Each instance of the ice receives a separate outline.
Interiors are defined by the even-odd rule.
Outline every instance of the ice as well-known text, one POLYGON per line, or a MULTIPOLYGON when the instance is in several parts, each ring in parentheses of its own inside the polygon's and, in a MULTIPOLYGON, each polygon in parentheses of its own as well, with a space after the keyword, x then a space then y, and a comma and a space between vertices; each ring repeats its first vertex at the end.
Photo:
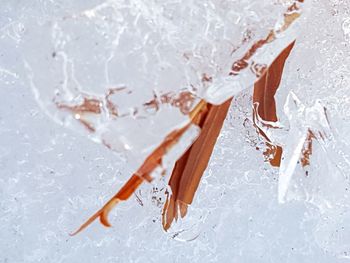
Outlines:
MULTIPOLYGON (((186 123, 186 118, 179 116, 177 107, 159 104, 157 110, 157 117, 168 118, 166 122, 155 118, 155 112, 145 112, 144 105, 153 100, 158 101, 166 94, 177 94, 184 90, 195 95, 194 104, 201 98, 214 103, 221 103, 251 85, 259 74, 251 70, 252 66, 269 64, 285 45, 295 37, 299 25, 297 19, 302 12, 302 1, 282 1, 278 2, 242 1, 150 1, 146 4, 142 1, 121 1, 102 1, 98 4, 80 3, 78 10, 64 2, 58 5, 68 8, 62 13, 57 11, 49 17, 46 11, 34 18, 24 13, 22 21, 26 26, 20 45, 31 85, 39 104, 53 119, 77 130, 76 120, 88 128, 90 138, 118 151, 125 150, 131 152, 132 159, 137 161, 135 167, 139 166, 151 149, 156 147, 171 129, 183 127, 186 123), (122 136, 117 134, 115 127, 133 130, 127 123, 141 127, 145 134, 137 140, 131 132, 132 139, 124 139, 127 133, 121 131, 122 136), (89 109, 68 111, 91 101, 99 105, 98 113, 89 109), (154 129, 157 129, 157 141, 152 140, 154 129), (117 101, 110 100, 110 95, 120 99, 117 101)), ((56 10, 56 3, 39 4, 49 10, 56 10)))
MULTIPOLYGON (((348 262, 350 253, 349 217, 350 119, 350 54, 349 29, 350 5, 347 0, 311 0, 301 4, 301 16, 282 33, 284 14, 293 1, 135 1, 1 1, 0 18, 0 189, 0 262, 322 262, 348 262), (144 184, 130 200, 118 206, 111 214, 112 229, 103 228, 97 222, 74 238, 68 235, 118 190, 144 158, 174 128, 182 127, 188 123, 188 111, 202 98, 217 103, 234 94, 230 111, 206 172, 187 215, 165 233, 161 226, 161 214, 168 177, 157 177, 152 184, 144 184), (266 131, 270 139, 285 150, 281 168, 272 168, 263 158, 264 139, 259 136, 254 123, 251 86, 259 73, 244 68, 235 78, 229 75, 233 63, 243 57, 255 41, 266 38, 270 31, 280 32, 276 40, 259 49, 248 62, 252 64, 268 64, 293 38, 297 41, 288 60, 276 99, 279 121, 266 131), (308 130, 314 133, 309 166, 301 167, 300 160, 308 130), (189 91, 195 94, 184 104, 178 105, 176 97, 189 91), (96 130, 92 132, 86 128, 86 122, 96 130), (189 61, 181 55, 186 50, 189 61), (91 106, 98 110, 83 111, 91 106), (119 92, 109 96, 116 87, 119 92)), ((165 167, 170 167, 198 133, 198 129, 194 125, 178 146, 164 158, 165 167)), ((156 176, 163 173, 161 169, 155 171, 156 176)), ((259 127, 265 127, 262 120, 259 127)))

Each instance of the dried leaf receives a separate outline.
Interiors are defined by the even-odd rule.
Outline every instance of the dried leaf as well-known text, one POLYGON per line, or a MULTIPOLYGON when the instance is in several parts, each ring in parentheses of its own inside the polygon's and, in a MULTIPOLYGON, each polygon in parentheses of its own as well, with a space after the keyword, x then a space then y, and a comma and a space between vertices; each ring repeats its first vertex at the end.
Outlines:
POLYGON ((109 200, 103 207, 92 216, 74 232, 70 235, 75 235, 83 230, 95 220, 99 217, 102 224, 107 227, 111 226, 108 220, 108 215, 115 205, 116 205, 121 201, 127 200, 144 181, 152 181, 151 173, 161 162, 162 158, 169 150, 173 146, 177 143, 180 138, 184 133, 197 118, 197 116, 201 114, 202 111, 206 109, 206 102, 200 101, 196 107, 189 114, 191 122, 186 125, 182 128, 178 130, 173 131, 166 137, 162 144, 155 149, 150 156, 146 159, 142 165, 137 171, 127 182, 116 195, 109 200))
POLYGON ((276 105, 274 97, 279 86, 281 81, 282 76, 285 63, 293 47, 295 42, 292 42, 289 46, 284 49, 280 54, 273 62, 265 71, 258 81, 254 84, 253 102, 259 104, 258 109, 259 116, 266 121, 274 121, 274 122, 278 120, 276 113, 276 105))
MULTIPOLYGON (((281 80, 285 63, 295 43, 295 41, 286 47, 267 69, 265 71, 260 78, 254 85, 253 103, 258 103, 257 111, 259 115, 263 120, 268 121, 276 122, 278 120, 276 112, 276 104, 274 96, 275 96, 276 92, 279 87, 281 80)), ((273 145, 269 139, 263 131, 259 129, 259 133, 267 140, 266 145, 267 145, 267 149, 264 153, 265 156, 273 156, 270 160, 270 165, 279 167, 283 150, 280 146, 273 145)))
MULTIPOLYGON (((257 111, 260 117, 265 121, 277 122, 278 118, 276 112, 276 103, 274 97, 280 84, 285 63, 296 41, 294 41, 282 51, 260 78, 254 85, 253 103, 258 103, 257 111)), ((263 131, 259 129, 259 134, 265 138, 267 149, 263 154, 268 158, 271 165, 276 167, 280 166, 283 150, 280 146, 272 144, 270 140, 263 131), (273 155, 273 158, 268 157, 273 155)), ((301 160, 302 167, 309 165, 309 160, 312 153, 312 141, 313 135, 310 131, 304 145, 301 160)))
MULTIPOLYGON (((209 105, 208 113, 202 117, 199 125, 202 129, 201 135, 187 152, 177 161, 170 179, 169 183, 172 193, 168 193, 167 199, 163 211, 163 229, 168 230, 173 220, 186 215, 188 205, 191 204, 201 178, 208 164, 211 154, 227 113, 231 100, 223 104, 218 106, 209 105)), ((291 51, 294 45, 294 41, 279 55, 256 83, 254 89, 253 101, 259 103, 259 114, 265 121, 277 121, 276 108, 274 96, 280 84, 281 79, 285 62, 291 51)), ((267 140, 268 148, 266 155, 272 155, 275 157, 269 162, 274 166, 279 166, 282 154, 282 148, 278 146, 272 145, 270 141, 261 130, 260 132, 267 140)))
POLYGON ((202 129, 201 134, 195 142, 176 163, 173 172, 169 181, 169 186, 171 187, 172 193, 168 193, 167 199, 163 211, 163 227, 165 230, 169 229, 174 219, 177 220, 179 216, 179 211, 182 218, 187 214, 187 208, 192 202, 202 176, 208 164, 209 160, 230 106, 232 99, 231 99, 220 105, 215 105, 207 104, 208 111, 197 120, 199 125, 202 129))

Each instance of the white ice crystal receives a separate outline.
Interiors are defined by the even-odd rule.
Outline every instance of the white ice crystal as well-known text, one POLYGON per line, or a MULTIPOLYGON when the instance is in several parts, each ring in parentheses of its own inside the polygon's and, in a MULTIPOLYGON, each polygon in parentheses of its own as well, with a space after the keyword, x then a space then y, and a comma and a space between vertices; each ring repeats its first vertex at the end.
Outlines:
MULTIPOLYGON (((275 262, 348 262, 350 253, 350 203, 349 194, 350 142, 350 33, 349 28, 350 4, 348 0, 307 0, 303 1, 281 0, 184 1, 176 0, 156 1, 92 0, 86 1, 0 0, 0 238, 0 262, 275 262), (233 95, 232 105, 208 167, 187 216, 166 233, 161 229, 160 216, 167 182, 163 177, 138 189, 133 198, 112 212, 113 228, 105 229, 96 224, 74 238, 67 235, 117 191, 139 164, 172 129, 184 126, 188 121, 187 110, 203 98, 216 104, 233 95), (285 150, 280 170, 269 166, 256 148, 262 149, 264 144, 257 134, 252 115, 252 85, 258 74, 251 65, 269 64, 284 47, 295 38, 296 43, 287 62, 276 100, 279 121, 266 131, 270 139, 285 150), (272 31, 277 38, 258 49, 251 58, 245 59, 249 66, 240 70, 237 75, 230 75, 234 63, 241 60, 256 42, 266 38, 272 31), (299 166, 300 148, 309 129, 315 134, 309 167, 299 166), (74 115, 68 108, 83 104, 84 99, 96 100, 100 111, 74 115), (181 106, 161 101, 188 90, 196 96, 181 106), (295 12, 302 15, 283 31, 286 14, 294 16, 288 9, 295 1, 301 9, 295 12), (107 98, 118 108, 118 117, 114 116, 107 98), (90 132, 80 120, 87 121, 96 131, 90 132), (114 152, 100 143, 113 146, 114 152), (116 89, 119 93, 107 96, 116 89)), ((199 129, 193 127, 175 150, 164 159, 169 167, 196 136, 199 129)))

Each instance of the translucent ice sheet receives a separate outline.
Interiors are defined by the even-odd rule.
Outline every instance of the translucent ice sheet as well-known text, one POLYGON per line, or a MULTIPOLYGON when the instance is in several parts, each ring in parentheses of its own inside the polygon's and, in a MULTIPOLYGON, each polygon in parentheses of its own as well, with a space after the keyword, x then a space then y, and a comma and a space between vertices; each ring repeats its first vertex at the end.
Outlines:
MULTIPOLYGON (((350 251, 349 216, 350 104, 350 5, 347 0, 295 1, 260 1, 0 1, 0 224, 0 262, 267 262, 348 262, 350 251), (114 228, 104 229, 97 223, 73 238, 67 235, 111 197, 169 133, 190 124, 189 114, 202 99, 218 105, 234 95, 230 110, 206 171, 186 217, 179 220, 166 233, 161 227, 161 216, 169 172, 138 189, 129 201, 119 205, 109 216, 114 228), (296 42, 284 68, 283 77, 275 97, 278 122, 268 122, 254 115, 252 94, 254 82, 278 54, 295 38, 296 42), (271 167, 263 153, 266 141, 257 131, 257 127, 264 132, 271 142, 284 149, 280 167, 271 167), (308 154, 308 165, 300 165, 309 138, 312 142, 312 149, 308 154)), ((165 159, 163 168, 172 168, 174 162, 200 134, 200 129, 194 123, 165 159)), ((163 174, 163 170, 156 169, 155 174, 163 174)))

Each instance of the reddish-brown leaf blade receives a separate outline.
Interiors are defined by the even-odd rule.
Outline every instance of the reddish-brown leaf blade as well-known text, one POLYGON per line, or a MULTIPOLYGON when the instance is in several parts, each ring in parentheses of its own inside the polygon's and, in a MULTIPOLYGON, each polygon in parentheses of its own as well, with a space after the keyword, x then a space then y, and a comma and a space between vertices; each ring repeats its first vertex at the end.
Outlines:
MULTIPOLYGON (((255 83, 254 87, 253 98, 253 103, 258 103, 257 111, 259 115, 263 120, 276 122, 278 119, 276 109, 275 95, 280 85, 281 79, 283 74, 283 70, 287 59, 288 58, 293 47, 294 47, 295 41, 294 41, 285 48, 266 70, 259 80, 255 83)), ((269 159, 271 165, 274 166, 279 167, 280 165, 283 149, 279 146, 272 145, 268 137, 259 128, 259 132, 267 141, 267 149, 264 153, 265 156, 272 156, 274 157, 269 159)))
POLYGON ((188 151, 176 162, 169 184, 172 190, 172 195, 167 198, 163 213, 163 226, 166 231, 169 228, 174 219, 177 220, 179 211, 182 218, 187 214, 187 206, 192 203, 196 191, 202 176, 207 166, 216 142, 222 127, 231 103, 232 99, 231 99, 220 105, 208 105, 208 111, 204 118, 200 122, 202 129, 200 136, 198 138, 188 151))
POLYGON ((157 147, 147 158, 135 174, 128 180, 117 194, 113 197, 98 211, 92 216, 73 233, 70 235, 75 235, 82 231, 88 226, 95 220, 99 217, 102 224, 107 227, 111 226, 108 220, 108 215, 115 205, 116 205, 121 201, 127 200, 144 181, 152 181, 150 174, 161 162, 162 158, 169 150, 173 146, 177 143, 180 138, 190 126, 192 122, 196 120, 203 110, 205 110, 206 104, 204 101, 200 101, 196 107, 189 113, 191 122, 182 128, 174 131, 169 134, 165 139, 162 144, 157 147))
MULTIPOLYGON (((294 41, 284 49, 268 68, 258 81, 254 84, 253 103, 258 103, 259 105, 257 109, 259 115, 263 120, 268 121, 276 122, 278 119, 276 109, 275 95, 280 85, 281 80, 285 64, 296 41, 294 41)), ((274 157, 269 159, 271 165, 279 168, 283 151, 283 149, 279 146, 273 145, 269 139, 263 131, 259 130, 260 135, 264 137, 266 140, 267 149, 264 153, 265 156, 272 156, 274 157)), ((304 146, 301 159, 301 163, 303 167, 309 165, 309 160, 312 153, 312 133, 309 132, 309 134, 304 146)))
POLYGON ((281 81, 282 76, 285 63, 295 43, 293 42, 287 46, 272 63, 266 70, 265 72, 255 84, 254 86, 253 101, 255 103, 259 103, 258 109, 258 113, 261 118, 266 121, 277 121, 276 108, 275 98, 274 97, 279 86, 281 81))

